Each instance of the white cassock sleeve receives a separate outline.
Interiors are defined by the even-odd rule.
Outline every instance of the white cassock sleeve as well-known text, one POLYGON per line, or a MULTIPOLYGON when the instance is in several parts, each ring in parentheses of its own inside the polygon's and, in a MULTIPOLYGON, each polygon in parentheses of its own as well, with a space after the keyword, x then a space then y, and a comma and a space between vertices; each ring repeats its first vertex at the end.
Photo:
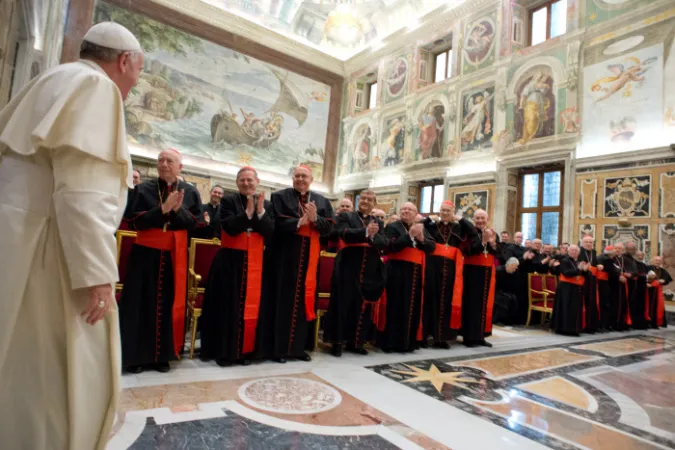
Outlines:
POLYGON ((115 232, 119 224, 119 208, 124 209, 125 195, 121 195, 123 179, 122 172, 126 167, 100 159, 73 149, 66 149, 55 150, 52 158, 55 183, 53 198, 56 215, 56 220, 72 289, 115 283, 118 279, 115 232))

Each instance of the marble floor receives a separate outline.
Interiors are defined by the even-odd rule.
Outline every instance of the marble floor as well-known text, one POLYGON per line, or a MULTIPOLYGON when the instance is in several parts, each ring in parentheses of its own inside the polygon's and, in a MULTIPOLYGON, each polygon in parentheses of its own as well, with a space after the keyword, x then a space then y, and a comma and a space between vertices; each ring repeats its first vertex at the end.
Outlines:
POLYGON ((107 450, 140 449, 467 449, 675 449, 675 329, 655 331, 588 335, 576 338, 558 336, 539 329, 496 328, 491 341, 493 348, 468 348, 458 345, 448 350, 423 349, 411 354, 385 354, 374 350, 367 356, 345 354, 339 359, 321 350, 314 353, 312 362, 266 363, 223 368, 194 359, 175 363, 171 372, 164 374, 153 372, 124 376, 122 400, 107 450))

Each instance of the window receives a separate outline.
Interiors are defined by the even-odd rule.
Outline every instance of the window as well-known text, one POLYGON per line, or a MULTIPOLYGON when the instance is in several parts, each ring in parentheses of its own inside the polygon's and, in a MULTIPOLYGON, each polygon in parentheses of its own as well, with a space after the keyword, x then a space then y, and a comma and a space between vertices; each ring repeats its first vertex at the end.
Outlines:
POLYGON ((434 64, 435 69, 434 74, 434 83, 442 81, 448 79, 450 76, 450 68, 452 61, 452 49, 450 48, 435 54, 434 59, 434 64))
POLYGON ((565 34, 567 25, 567 0, 553 0, 530 10, 530 45, 537 45, 549 39, 565 34))
POLYGON ((556 168, 523 171, 519 177, 518 228, 523 234, 523 239, 531 239, 540 238, 545 243, 557 246, 561 240, 562 226, 562 212, 563 170, 556 168))
POLYGON ((433 183, 420 186, 420 193, 419 210, 420 214, 436 214, 440 213, 440 208, 444 198, 444 185, 441 183, 433 183))
POLYGON ((368 109, 372 109, 376 108, 377 98, 377 82, 373 82, 373 83, 368 84, 368 109))

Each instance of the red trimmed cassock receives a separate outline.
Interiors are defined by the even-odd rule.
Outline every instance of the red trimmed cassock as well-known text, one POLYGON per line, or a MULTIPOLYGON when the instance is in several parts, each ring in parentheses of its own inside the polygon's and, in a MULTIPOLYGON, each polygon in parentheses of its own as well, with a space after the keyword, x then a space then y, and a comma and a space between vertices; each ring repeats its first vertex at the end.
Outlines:
POLYGON ((456 339, 461 326, 462 312, 463 278, 463 266, 464 258, 459 245, 468 244, 467 238, 472 226, 465 218, 457 222, 444 223, 439 220, 435 222, 428 217, 424 222, 425 228, 435 242, 435 250, 426 256, 425 280, 424 327, 424 337, 432 336, 436 346, 448 348, 447 341, 456 339))
POLYGON ((584 318, 584 331, 590 333, 596 332, 601 326, 601 322, 598 286, 598 261, 595 249, 587 250, 584 248, 580 248, 580 253, 578 259, 579 262, 586 262, 590 265, 588 271, 582 273, 584 280, 584 299, 582 307, 584 318))
POLYGON ((672 282, 672 278, 666 269, 660 267, 650 266, 649 269, 654 272, 656 278, 648 284, 648 296, 650 316, 650 326, 654 328, 663 327, 667 327, 663 289, 663 287, 672 282), (663 279, 663 283, 659 281, 663 279))
POLYGON ((313 322, 316 318, 315 304, 318 284, 317 269, 320 251, 320 236, 327 236, 331 231, 334 219, 332 206, 326 198, 317 193, 310 191, 303 195, 292 187, 272 193, 271 200, 275 222, 274 232, 270 248, 266 253, 265 270, 266 274, 258 330, 259 356, 266 358, 273 358, 284 363, 287 356, 309 361, 310 357, 305 353, 305 349, 312 346, 312 342, 308 342, 309 322, 313 322), (298 227, 299 221, 304 214, 302 204, 314 202, 317 209, 317 222, 298 227))
POLYGON ((635 260, 631 255, 626 255, 626 259, 631 259, 636 269, 631 278, 628 282, 630 311, 631 316, 632 328, 642 330, 647 329, 651 319, 649 313, 649 307, 647 285, 647 276, 648 268, 646 264, 640 261, 635 260))
POLYGON ((130 252, 127 268, 127 273, 119 305, 119 311, 122 346, 122 365, 133 372, 140 366, 162 363, 167 371, 166 363, 179 357, 184 344, 187 279, 188 232, 197 227, 201 209, 201 200, 198 190, 188 183, 179 181, 171 185, 160 179, 154 179, 137 185, 131 217, 127 221, 130 229, 138 231, 137 239, 130 252), (167 214, 162 214, 161 206, 171 192, 184 190, 183 204, 177 212, 172 211, 167 214))
POLYGON ((558 334, 578 336, 584 328, 583 301, 584 303, 585 281, 584 272, 578 268, 579 261, 567 256, 560 261, 559 272, 559 276, 551 322, 552 329, 558 334))
POLYGON ((422 316, 424 297, 425 256, 435 250, 435 244, 428 232, 424 229, 424 242, 411 238, 409 231, 410 226, 402 221, 397 221, 388 225, 384 231, 389 240, 387 270, 386 305, 380 305, 379 311, 377 344, 384 351, 410 352, 418 348, 418 342, 423 340, 423 329, 422 316))
POLYGON ((621 282, 621 276, 627 273, 634 274, 637 269, 632 259, 628 260, 624 255, 614 257, 615 270, 610 273, 609 277, 610 287, 611 313, 610 325, 616 331, 625 331, 632 325, 629 304, 629 291, 628 280, 625 282, 621 282))
MULTIPOLYGON (((386 282, 386 275, 380 252, 387 247, 388 241, 384 233, 384 224, 372 216, 363 216, 357 211, 341 214, 337 217, 335 230, 340 239, 339 251, 336 257, 332 281, 332 291, 327 314, 324 323, 324 342, 335 344, 346 344, 348 350, 364 354, 363 345, 373 334, 373 311, 383 292, 386 282), (379 226, 379 232, 372 239, 367 236, 366 229, 371 220, 376 220, 379 226)), ((340 352, 335 349, 334 354, 340 352)))
POLYGON ((472 226, 472 232, 469 236, 470 244, 465 253, 463 279, 464 285, 462 303, 462 322, 461 333, 463 337, 463 343, 468 346, 483 345, 491 346, 484 339, 492 334, 492 318, 494 303, 496 276, 495 259, 499 253, 499 248, 495 249, 488 243, 483 244, 482 235, 483 231, 472 226))
POLYGON ((270 242, 274 229, 274 220, 271 201, 264 201, 264 211, 260 216, 255 212, 249 218, 245 210, 247 200, 246 196, 236 193, 223 198, 220 206, 221 246, 213 261, 205 290, 201 326, 201 359, 215 359, 219 365, 224 366, 237 362, 247 363, 252 357, 255 349, 263 280, 263 258, 265 245, 270 242))

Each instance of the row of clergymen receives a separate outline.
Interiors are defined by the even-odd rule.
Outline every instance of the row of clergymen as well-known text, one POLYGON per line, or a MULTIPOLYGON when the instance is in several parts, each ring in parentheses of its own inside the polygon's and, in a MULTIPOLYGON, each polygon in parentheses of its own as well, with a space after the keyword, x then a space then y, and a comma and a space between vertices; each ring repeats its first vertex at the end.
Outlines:
POLYGON ((498 270, 495 320, 509 324, 522 324, 529 317, 527 277, 529 273, 553 274, 559 277, 554 301, 549 302, 553 305, 552 326, 558 334, 577 335, 581 332, 625 331, 630 328, 641 329, 666 327, 666 319, 663 287, 672 281, 670 274, 662 266, 662 257, 655 257, 651 266, 645 264, 634 242, 618 243, 614 246, 607 246, 599 256, 593 248, 594 241, 592 237, 586 236, 582 238, 581 247, 572 244, 563 256, 556 258, 543 255, 535 248, 521 252, 522 258, 510 257, 503 269, 498 270))
MULTIPOLYGON (((401 220, 386 226, 370 214, 376 201, 374 192, 362 192, 358 211, 335 217, 329 201, 309 188, 313 180, 310 168, 298 165, 293 172, 293 187, 272 193, 271 202, 256 194, 259 181, 254 168, 242 168, 237 175, 238 194, 224 197, 220 209, 222 247, 214 259, 205 292, 201 322, 201 357, 226 365, 236 362, 247 364, 253 359, 272 359, 283 363, 289 358, 310 361, 306 349, 311 347, 311 323, 316 317, 317 270, 321 237, 337 233, 343 247, 336 258, 331 301, 325 323, 325 341, 335 343, 336 355, 345 343, 348 349, 364 354, 363 344, 370 338, 373 325, 378 325, 377 345, 385 351, 413 351, 430 335, 441 346, 462 331, 465 345, 491 345, 484 340, 491 332, 495 277, 494 259, 499 247, 495 232, 486 228, 487 215, 483 210, 474 215, 474 224, 454 216, 452 203, 444 202, 441 222, 415 223, 416 207, 408 202, 401 207, 401 220), (387 254, 388 261, 385 267, 380 254, 387 254)), ((187 233, 198 227, 201 208, 199 194, 194 187, 177 179, 181 166, 179 152, 172 150, 161 152, 158 162, 159 178, 137 184, 126 226, 139 232, 127 263, 127 273, 119 305, 123 365, 128 372, 137 373, 149 367, 162 372, 170 370, 169 361, 176 360, 182 349, 185 333, 185 304, 187 233)))

